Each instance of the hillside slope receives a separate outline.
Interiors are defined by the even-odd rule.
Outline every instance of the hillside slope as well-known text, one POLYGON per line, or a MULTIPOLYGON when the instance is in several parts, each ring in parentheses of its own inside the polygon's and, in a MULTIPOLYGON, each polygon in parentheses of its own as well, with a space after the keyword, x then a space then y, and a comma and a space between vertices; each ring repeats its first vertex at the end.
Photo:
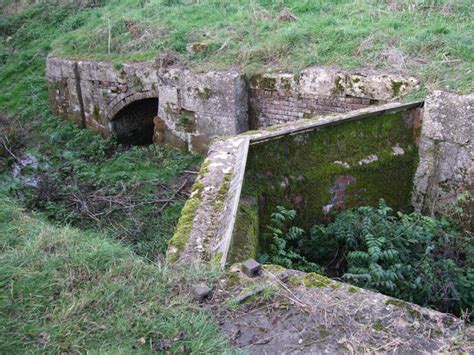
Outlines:
MULTIPOLYGON (((151 202, 138 215, 113 217, 121 227, 134 226, 130 230, 151 222, 147 239, 139 238, 138 242, 116 235, 118 241, 111 238, 110 223, 77 219, 85 209, 79 208, 74 214, 64 197, 85 193, 92 194, 104 192, 108 198, 125 189, 130 192, 127 203, 139 199, 143 202, 156 200, 156 189, 172 188, 174 181, 182 171, 200 160, 189 154, 167 151, 158 147, 137 147, 130 150, 54 117, 50 112, 44 69, 46 56, 51 50, 50 43, 63 34, 66 20, 81 14, 82 9, 61 2, 41 1, 30 6, 28 1, 1 1, 1 6, 8 5, 9 12, 0 11, 0 145, 0 353, 66 353, 73 352, 124 353, 179 352, 188 351, 206 353, 230 352, 229 348, 208 315, 191 304, 187 298, 187 283, 196 278, 209 276, 206 271, 190 270, 178 274, 149 259, 159 260, 181 209, 183 200, 168 204, 160 218, 149 218, 151 202), (28 178, 40 179, 39 188, 24 186, 18 178, 10 177, 15 165, 26 156, 35 156, 38 162, 38 168, 27 167, 23 170, 28 178), (42 212, 32 214, 21 208, 32 203, 40 204, 32 207, 42 212), (83 231, 67 225, 85 222, 83 231)), ((117 205, 113 204, 110 216, 114 216, 117 205)))

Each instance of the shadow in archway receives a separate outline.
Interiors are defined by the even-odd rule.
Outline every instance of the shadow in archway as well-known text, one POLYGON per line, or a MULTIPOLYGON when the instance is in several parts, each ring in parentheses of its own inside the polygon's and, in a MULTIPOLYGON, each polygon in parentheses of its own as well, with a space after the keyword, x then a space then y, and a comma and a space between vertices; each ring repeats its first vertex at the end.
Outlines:
POLYGON ((112 131, 119 143, 129 145, 145 145, 153 143, 153 135, 154 129, 153 118, 157 115, 158 105, 158 98, 149 98, 133 102, 118 112, 112 120, 112 131))

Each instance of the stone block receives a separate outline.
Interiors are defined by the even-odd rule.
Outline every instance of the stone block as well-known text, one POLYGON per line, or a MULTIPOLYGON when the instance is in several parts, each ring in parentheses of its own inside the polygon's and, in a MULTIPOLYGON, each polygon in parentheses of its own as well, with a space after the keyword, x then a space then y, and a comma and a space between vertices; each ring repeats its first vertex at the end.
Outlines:
POLYGON ((192 288, 194 299, 200 302, 202 302, 210 297, 212 293, 212 290, 207 285, 203 283, 199 283, 199 284, 193 286, 192 288))
POLYGON ((156 137, 156 131, 155 134, 155 139, 160 140, 165 143, 164 144, 164 145, 170 147, 181 150, 185 151, 188 150, 188 145, 186 140, 178 136, 178 132, 174 132, 170 130, 168 130, 162 133, 162 137, 156 137))
MULTIPOLYGON (((459 194, 466 191, 474 191, 474 178, 469 172, 474 164, 474 94, 466 95, 460 95, 446 92, 436 91, 425 100, 423 114, 421 136, 419 145, 420 159, 415 178, 415 191, 413 197, 413 205, 419 211, 430 214, 443 213, 447 207, 455 203, 459 194)), ((474 210, 472 198, 467 203, 466 210, 474 210)), ((420 120, 416 112, 413 124, 418 127, 420 120)), ((472 222, 467 228, 473 228, 472 222)))
POLYGON ((255 277, 259 275, 261 270, 261 264, 259 263, 254 259, 248 259, 242 263, 242 270, 247 276, 251 277, 255 277))
POLYGON ((211 140, 207 137, 202 135, 191 135, 190 150, 192 152, 204 155, 206 155, 208 150, 209 145, 211 140))

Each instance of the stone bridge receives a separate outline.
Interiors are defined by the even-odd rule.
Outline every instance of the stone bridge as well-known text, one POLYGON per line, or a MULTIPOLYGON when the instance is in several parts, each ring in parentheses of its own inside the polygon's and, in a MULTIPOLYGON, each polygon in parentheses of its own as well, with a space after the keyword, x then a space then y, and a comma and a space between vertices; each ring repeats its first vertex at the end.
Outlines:
POLYGON ((178 69, 168 70, 160 76, 151 63, 137 63, 115 66, 111 63, 87 61, 74 61, 51 57, 47 61, 47 77, 49 84, 49 93, 54 113, 75 122, 79 125, 107 136, 114 135, 123 143, 142 144, 156 142, 194 151, 203 152, 213 137, 224 135, 235 135, 248 129, 247 121, 245 84, 238 72, 230 71, 223 73, 210 72, 203 74, 194 74, 187 70, 178 69))
POLYGON ((133 63, 117 65, 108 62, 78 61, 49 57, 47 61, 47 76, 53 112, 82 126, 107 136, 114 135, 123 143, 139 144, 156 143, 205 154, 211 140, 216 137, 231 136, 247 131, 318 115, 346 112, 393 100, 415 87, 419 82, 414 78, 405 78, 398 75, 377 72, 343 71, 338 69, 316 67, 308 68, 295 75, 286 73, 255 75, 248 78, 236 70, 195 73, 182 67, 158 68, 152 63, 133 63))

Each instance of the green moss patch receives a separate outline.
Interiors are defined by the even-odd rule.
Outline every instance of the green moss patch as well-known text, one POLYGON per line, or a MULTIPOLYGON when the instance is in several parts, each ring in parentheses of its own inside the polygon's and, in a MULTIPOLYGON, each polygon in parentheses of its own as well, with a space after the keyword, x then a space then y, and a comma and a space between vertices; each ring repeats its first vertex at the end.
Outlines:
POLYGON ((168 243, 169 247, 169 251, 167 257, 168 262, 172 263, 176 261, 188 242, 196 212, 201 203, 201 197, 204 187, 200 181, 196 181, 193 187, 191 197, 187 201, 183 209, 177 225, 175 233, 168 243), (174 247, 177 251, 172 251, 174 247))
POLYGON ((391 305, 402 309, 409 315, 413 318, 416 319, 420 319, 422 318, 422 314, 418 310, 417 311, 413 305, 407 302, 401 300, 395 299, 390 299, 385 302, 386 305, 391 305))
POLYGON ((269 272, 273 274, 277 274, 282 272, 286 270, 285 268, 279 265, 273 264, 267 264, 263 266, 264 270, 269 272))
POLYGON ((252 88, 264 90, 275 90, 276 88, 276 79, 271 77, 267 77, 260 74, 255 74, 257 75, 253 75, 250 79, 250 83, 252 88))
POLYGON ((294 224, 306 229, 327 219, 323 207, 331 205, 338 205, 333 208, 350 208, 362 205, 376 206, 382 197, 391 208, 407 213, 410 209, 413 180, 418 161, 418 150, 415 142, 417 133, 406 122, 405 113, 397 112, 329 126, 310 132, 282 138, 251 146, 249 152, 243 193, 259 197, 260 228, 270 224, 270 214, 280 205, 297 210, 299 214, 294 224), (343 188, 344 192, 337 192, 339 178, 349 175, 353 181, 343 188), (396 144, 404 150, 404 155, 393 155, 393 148, 396 144), (369 163, 363 163, 367 158, 375 155, 377 159, 369 163), (334 201, 338 194, 343 195, 342 202, 334 201))
POLYGON ((384 325, 379 321, 377 322, 375 322, 372 326, 373 329, 377 331, 385 331, 386 329, 384 325))
POLYGON ((214 211, 216 212, 221 211, 224 207, 225 202, 232 178, 233 174, 229 172, 224 175, 223 181, 218 191, 214 205, 214 211))
POLYGON ((394 97, 398 97, 400 94, 401 89, 403 85, 403 83, 402 81, 398 81, 392 80, 391 86, 392 88, 393 95, 394 97))
POLYGON ((229 263, 241 262, 250 258, 255 258, 259 247, 259 238, 258 234, 259 228, 259 218, 257 205, 255 199, 243 196, 240 201, 239 205, 230 247, 228 259, 229 263))
POLYGON ((288 279, 287 283, 294 286, 298 286, 302 285, 307 288, 319 288, 330 287, 334 289, 335 288, 331 286, 337 283, 336 282, 326 277, 316 273, 308 273, 301 276, 292 276, 288 279))
POLYGON ((357 287, 351 285, 351 286, 348 287, 348 292, 352 293, 353 294, 359 293, 360 291, 361 290, 357 287))

